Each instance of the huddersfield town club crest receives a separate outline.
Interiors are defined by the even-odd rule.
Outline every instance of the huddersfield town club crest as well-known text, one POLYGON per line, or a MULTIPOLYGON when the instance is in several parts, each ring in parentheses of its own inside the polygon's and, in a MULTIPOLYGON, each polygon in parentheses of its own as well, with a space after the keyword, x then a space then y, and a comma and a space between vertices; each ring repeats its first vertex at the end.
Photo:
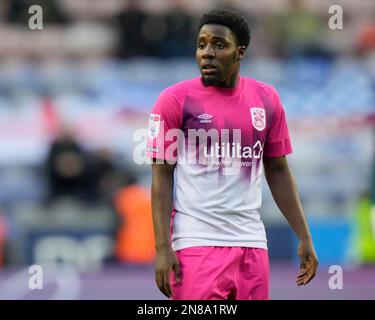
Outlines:
POLYGON ((265 129, 266 123, 265 111, 263 108, 257 107, 253 107, 255 108, 250 108, 250 110, 252 121, 253 126, 256 130, 261 131, 265 129))

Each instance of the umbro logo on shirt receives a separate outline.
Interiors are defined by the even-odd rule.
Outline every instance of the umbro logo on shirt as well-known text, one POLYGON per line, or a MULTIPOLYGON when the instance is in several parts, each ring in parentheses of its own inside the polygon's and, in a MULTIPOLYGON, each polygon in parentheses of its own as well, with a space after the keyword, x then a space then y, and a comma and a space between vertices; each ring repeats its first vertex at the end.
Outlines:
POLYGON ((212 123, 212 120, 211 119, 213 116, 207 113, 204 113, 198 116, 199 120, 200 118, 200 123, 212 123))

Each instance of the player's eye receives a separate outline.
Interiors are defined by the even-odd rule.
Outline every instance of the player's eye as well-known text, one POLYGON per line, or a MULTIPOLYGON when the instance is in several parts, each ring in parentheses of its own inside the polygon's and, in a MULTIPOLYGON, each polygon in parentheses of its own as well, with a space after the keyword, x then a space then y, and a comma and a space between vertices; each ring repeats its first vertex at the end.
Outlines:
POLYGON ((216 45, 218 49, 224 49, 225 48, 225 44, 221 43, 217 43, 216 45))
POLYGON ((204 44, 203 43, 199 43, 198 46, 199 49, 204 49, 204 44))

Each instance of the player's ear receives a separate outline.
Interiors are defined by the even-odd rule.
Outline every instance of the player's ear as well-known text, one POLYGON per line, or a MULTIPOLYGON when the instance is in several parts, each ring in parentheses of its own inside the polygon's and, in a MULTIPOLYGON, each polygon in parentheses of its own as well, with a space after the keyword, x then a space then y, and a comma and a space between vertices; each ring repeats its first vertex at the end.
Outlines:
POLYGON ((245 54, 246 48, 245 46, 239 46, 237 49, 237 54, 238 60, 242 60, 242 58, 243 58, 245 54))

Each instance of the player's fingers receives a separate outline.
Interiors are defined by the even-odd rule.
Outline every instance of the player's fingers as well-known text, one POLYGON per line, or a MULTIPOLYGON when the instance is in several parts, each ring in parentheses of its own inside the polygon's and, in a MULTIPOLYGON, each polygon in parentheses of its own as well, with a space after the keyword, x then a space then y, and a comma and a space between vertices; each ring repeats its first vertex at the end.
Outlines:
POLYGON ((309 283, 315 276, 315 272, 314 272, 310 269, 308 273, 304 279, 303 284, 305 285, 309 283))
POLYGON ((301 262, 299 274, 297 275, 296 282, 298 286, 302 285, 303 284, 305 279, 307 275, 307 268, 306 264, 305 264, 301 262))
POLYGON ((168 271, 164 273, 164 289, 165 293, 168 298, 171 297, 172 293, 171 291, 170 284, 169 276, 170 272, 169 273, 168 271))
POLYGON ((301 278, 298 278, 296 281, 296 282, 298 286, 302 285, 304 282, 306 278, 306 276, 305 276, 301 278))
POLYGON ((306 269, 297 276, 296 281, 297 285, 301 285, 304 284, 305 281, 308 276, 308 269, 306 266, 306 269))
POLYGON ((313 258, 309 258, 308 260, 309 260, 308 264, 307 275, 304 281, 304 284, 306 284, 310 282, 315 276, 317 271, 318 264, 317 260, 313 258))
POLYGON ((300 267, 299 276, 304 276, 306 274, 307 270, 307 257, 305 256, 301 256, 300 259, 300 267))
POLYGON ((176 282, 179 282, 181 279, 180 267, 178 262, 173 265, 174 274, 176 282))
POLYGON ((311 274, 307 276, 304 281, 303 284, 304 285, 308 284, 315 276, 315 274, 311 274))
POLYGON ((316 274, 318 267, 319 263, 318 262, 314 257, 311 262, 311 267, 312 273, 316 274))
POLYGON ((159 289, 162 285, 162 281, 163 282, 161 275, 161 273, 155 270, 155 281, 159 289))
POLYGON ((160 271, 156 271, 155 274, 156 283, 159 289, 163 294, 167 296, 167 292, 165 290, 164 281, 164 277, 162 272, 160 271))
POLYGON ((296 282, 297 285, 302 285, 304 282, 305 278, 301 278, 303 279, 297 279, 296 282))
POLYGON ((305 271, 300 271, 298 275, 297 274, 297 279, 301 279, 305 277, 307 274, 307 270, 303 270, 305 271))

